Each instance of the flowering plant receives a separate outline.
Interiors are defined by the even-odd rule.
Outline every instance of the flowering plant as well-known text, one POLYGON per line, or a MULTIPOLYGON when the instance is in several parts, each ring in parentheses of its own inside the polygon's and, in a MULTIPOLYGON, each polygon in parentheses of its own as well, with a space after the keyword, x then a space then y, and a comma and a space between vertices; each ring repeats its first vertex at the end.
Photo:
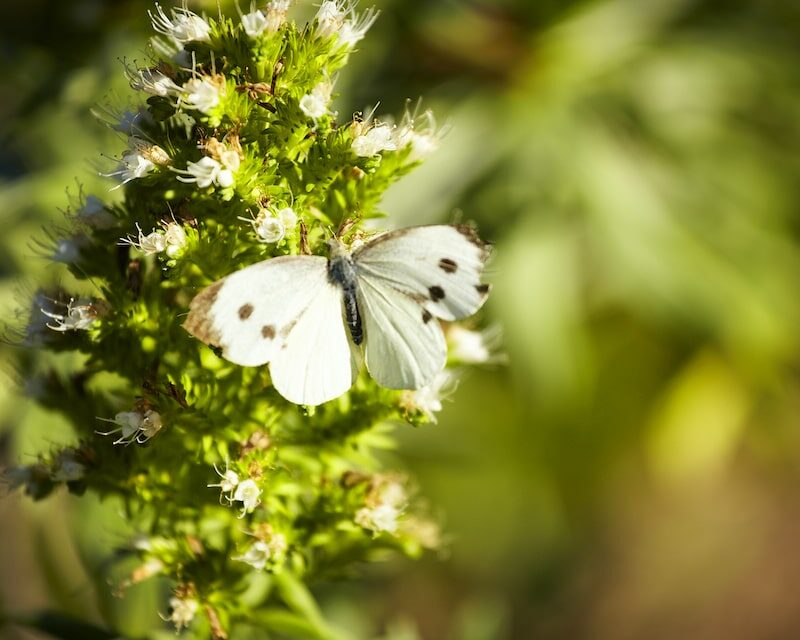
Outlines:
MULTIPOLYGON (((83 353, 83 366, 65 377, 22 370, 41 405, 64 412, 74 425, 78 440, 70 447, 42 453, 36 463, 7 470, 7 481, 39 500, 62 484, 77 495, 87 490, 122 504, 137 534, 123 550, 137 562, 119 589, 155 576, 167 577, 173 589, 163 613, 176 627, 200 637, 226 638, 242 624, 301 637, 333 637, 307 588, 320 578, 336 578, 385 549, 416 556, 439 545, 438 529, 415 498, 406 475, 383 468, 379 450, 392 446, 394 424, 434 422, 443 395, 455 385, 455 369, 445 369, 428 387, 414 391, 384 390, 364 375, 347 395, 316 408, 297 406, 274 392, 266 369, 235 366, 185 332, 180 324, 191 299, 202 287, 250 264, 276 256, 321 253, 332 228, 363 235, 384 189, 436 148, 441 133, 430 114, 407 113, 399 123, 358 114, 348 123, 338 124, 330 108, 336 74, 378 15, 339 0, 322 2, 314 20, 303 27, 288 19, 289 0, 274 0, 235 19, 202 17, 183 7, 168 11, 157 5, 150 14, 155 32, 149 66, 126 66, 132 88, 146 96, 146 107, 112 125, 126 136, 126 149, 107 176, 115 180, 124 197, 112 206, 91 195, 70 215, 71 231, 57 241, 52 255, 91 290, 83 294, 41 290, 34 299, 23 341, 26 346, 83 353)), ((452 365, 482 362, 492 357, 481 334, 453 324, 448 328, 452 365)))

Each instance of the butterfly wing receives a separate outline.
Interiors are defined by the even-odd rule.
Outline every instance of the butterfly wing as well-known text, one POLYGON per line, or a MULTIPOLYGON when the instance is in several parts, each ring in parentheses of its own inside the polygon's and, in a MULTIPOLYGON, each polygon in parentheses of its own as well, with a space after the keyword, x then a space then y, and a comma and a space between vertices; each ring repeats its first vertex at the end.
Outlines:
POLYGON ((221 347, 225 358, 242 366, 256 366, 269 362, 274 386, 286 399, 301 404, 318 404, 342 394, 350 387, 357 373, 359 352, 350 344, 343 319, 341 289, 327 281, 327 259, 316 256, 286 256, 260 262, 235 272, 203 290, 192 300, 185 328, 205 343, 221 347))
POLYGON ((359 277, 357 294, 358 304, 364 322, 366 363, 370 375, 382 386, 393 389, 415 389, 426 385, 445 365, 447 351, 445 339, 439 323, 432 320, 432 316, 418 300, 381 278, 368 274, 359 277))
POLYGON ((450 321, 470 316, 481 307, 489 293, 489 286, 481 282, 481 276, 488 253, 487 247, 468 225, 434 225, 408 228, 381 234, 352 253, 358 275, 378 280, 425 303, 425 308, 436 317, 450 321))
POLYGON ((272 360, 270 369, 273 385, 283 397, 297 404, 317 405, 340 396, 350 388, 358 374, 361 363, 361 351, 351 341, 344 320, 341 288, 326 281, 309 305, 289 331, 282 347, 272 360))

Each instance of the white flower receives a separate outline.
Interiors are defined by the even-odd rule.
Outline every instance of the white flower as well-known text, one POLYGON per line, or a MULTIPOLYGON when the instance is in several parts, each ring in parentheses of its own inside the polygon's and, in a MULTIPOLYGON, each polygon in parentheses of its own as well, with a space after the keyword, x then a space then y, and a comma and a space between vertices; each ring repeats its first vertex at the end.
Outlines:
POLYGON ((445 128, 437 128, 432 110, 426 110, 422 115, 417 115, 418 106, 413 113, 407 110, 395 136, 398 149, 411 148, 408 158, 411 163, 424 159, 438 149, 439 143, 445 132, 445 128))
MULTIPOLYGON (((187 162, 187 170, 175 170, 184 175, 178 175, 178 180, 187 183, 196 183, 199 188, 206 188, 214 184, 220 185, 220 176, 223 171, 221 164, 216 160, 208 156, 204 156, 199 162, 187 162)), ((224 182, 228 181, 226 176, 223 180, 224 182)))
POLYGON ((298 219, 296 214, 291 207, 286 207, 279 210, 276 215, 286 230, 294 228, 297 223, 298 219))
POLYGON ((398 519, 406 505, 407 499, 405 488, 399 480, 392 476, 375 476, 370 490, 365 500, 366 506, 358 510, 355 516, 355 523, 374 532, 380 532, 384 531, 394 533, 398 527, 398 519))
POLYGON ((304 95, 300 100, 299 105, 302 112, 307 116, 315 120, 327 114, 332 91, 332 84, 326 80, 316 85, 310 94, 304 95))
POLYGON ((183 177, 179 176, 178 180, 188 183, 192 182, 196 182, 199 188, 206 188, 214 184, 218 183, 219 175, 222 170, 220 163, 216 160, 206 155, 197 162, 188 162, 186 172, 188 175, 183 177))
POLYGON ((240 517, 251 511, 261 503, 259 497, 261 492, 254 480, 248 479, 237 484, 232 500, 242 502, 242 513, 240 517))
POLYGON ((171 222, 165 225, 163 229, 155 229, 146 236, 137 222, 138 238, 135 240, 129 236, 125 238, 121 239, 121 244, 128 244, 147 255, 154 255, 165 251, 169 257, 175 257, 185 245, 186 241, 186 235, 182 226, 174 222, 171 222))
POLYGON ((449 357, 455 361, 467 364, 480 364, 489 362, 494 357, 488 343, 489 341, 490 333, 469 330, 455 324, 448 326, 446 335, 449 348, 449 357))
POLYGON ((128 76, 131 88, 135 90, 142 91, 151 95, 165 97, 172 95, 176 95, 181 91, 181 87, 174 82, 171 78, 162 72, 154 68, 134 69, 127 68, 126 72, 128 76))
POLYGON ((316 35, 321 38, 328 38, 336 34, 340 46, 351 48, 361 40, 378 17, 378 12, 372 8, 368 10, 360 17, 356 11, 356 2, 352 2, 340 0, 335 1, 327 0, 320 5, 316 18, 316 35))
POLYGON ((412 408, 422 413, 432 422, 436 422, 436 413, 442 410, 442 400, 446 398, 454 392, 457 385, 457 377, 450 371, 445 369, 438 373, 429 384, 421 388, 407 393, 407 403, 412 408))
POLYGON ((183 44, 194 41, 208 41, 210 34, 210 26, 204 19, 185 8, 171 9, 169 18, 156 2, 156 15, 148 10, 154 30, 172 39, 177 43, 183 44))
POLYGON ((237 150, 228 148, 223 144, 213 139, 203 147, 211 154, 203 157, 197 162, 188 162, 186 170, 175 170, 179 175, 178 180, 187 183, 195 183, 201 188, 207 188, 213 184, 222 188, 231 187, 235 182, 235 174, 241 165, 241 157, 237 150))
POLYGON ((268 3, 266 8, 267 10, 266 16, 267 22, 266 30, 272 32, 276 32, 286 20, 287 15, 291 0, 273 0, 268 3))
POLYGON ((375 507, 365 507, 357 511, 354 520, 358 525, 375 532, 384 532, 394 533, 398 527, 398 518, 402 512, 395 507, 388 504, 382 504, 375 507))
POLYGON ((146 236, 140 235, 139 245, 138 248, 146 255, 151 255, 159 253, 165 250, 167 245, 165 235, 159 230, 155 230, 146 236))
POLYGON ((162 429, 163 425, 160 414, 153 410, 149 409, 144 412, 144 417, 141 424, 140 431, 136 439, 140 444, 144 443, 156 435, 156 433, 162 429))
POLYGON ((117 425, 119 427, 107 432, 96 432, 100 435, 111 435, 119 432, 120 436, 113 444, 130 444, 135 441, 140 444, 144 444, 158 432, 163 426, 160 414, 153 410, 149 409, 144 412, 138 411, 121 412, 115 415, 113 420, 102 418, 98 419, 117 425))
POLYGON ((275 533, 270 537, 269 544, 270 552, 274 562, 282 560, 288 548, 288 544, 284 535, 280 533, 275 533))
POLYGON ((260 242, 267 243, 277 243, 284 237, 285 233, 284 225, 279 219, 272 217, 265 217, 261 219, 257 218, 254 224, 254 229, 260 242))
POLYGON ((442 543, 442 533, 439 526, 436 522, 411 515, 407 515, 400 524, 400 529, 403 535, 413 539, 424 548, 431 549, 436 549, 441 547, 442 543))
POLYGON ((246 34, 251 38, 255 38, 265 31, 268 25, 267 16, 259 10, 255 10, 254 5, 251 5, 251 12, 241 16, 241 22, 246 34))
POLYGON ((228 469, 227 464, 226 465, 226 470, 220 473, 215 464, 214 469, 221 479, 220 483, 208 484, 207 487, 220 487, 220 504, 223 498, 232 501, 233 499, 230 494, 234 492, 239 483, 239 476, 235 471, 228 469))
POLYGON ((264 569, 272 554, 270 547, 267 543, 260 540, 258 540, 251 544, 247 551, 243 555, 233 557, 232 559, 246 563, 260 571, 264 569))
POLYGON ((184 105, 191 109, 207 113, 213 110, 219 103, 226 90, 224 80, 218 77, 202 76, 204 77, 192 78, 186 82, 181 89, 181 96, 179 99, 179 106, 184 105))
POLYGON ((100 199, 93 195, 89 195, 81 209, 77 211, 76 216, 78 221, 83 223, 94 229, 105 230, 114 227, 118 220, 107 210, 104 204, 100 199))
POLYGON ((115 189, 135 179, 141 178, 149 173, 155 166, 154 162, 146 156, 145 150, 140 148, 132 148, 123 152, 123 154, 116 171, 106 174, 100 174, 106 177, 114 177, 120 180, 120 184, 115 189))
POLYGON ((383 151, 393 151, 397 149, 393 133, 392 127, 384 123, 377 123, 366 130, 366 132, 356 136, 351 146, 352 150, 357 156, 366 157, 371 157, 383 151))
POLYGON ((80 299, 78 300, 70 299, 66 306, 66 313, 60 314, 40 308, 41 313, 48 318, 55 321, 55 324, 46 323, 46 326, 53 330, 63 332, 71 330, 88 330, 98 317, 97 309, 88 299, 80 299))
POLYGON ((118 412, 112 420, 101 418, 101 420, 118 425, 118 428, 107 432, 96 432, 100 435, 108 435, 120 433, 120 437, 112 444, 129 444, 135 440, 142 425, 144 419, 144 415, 138 411, 118 412))
POLYGON ((218 185, 224 188, 234 185, 234 175, 239 169, 241 162, 241 158, 236 150, 226 150, 221 153, 219 157, 222 168, 217 179, 218 185))
POLYGON ((362 40, 377 18, 380 13, 373 8, 369 8, 363 15, 358 16, 353 5, 349 12, 349 19, 345 20, 340 27, 338 33, 338 40, 340 45, 350 49, 358 42, 362 40))
POLYGON ((407 498, 405 488, 401 482, 394 480, 390 480, 383 483, 380 487, 377 493, 378 503, 398 508, 402 508, 407 502, 407 498))
MULTIPOLYGON (((295 213, 289 208, 283 209, 276 215, 268 209, 261 208, 255 218, 250 219, 246 218, 238 218, 249 223, 253 228, 258 242, 269 244, 280 242, 284 237, 286 229, 285 220, 289 221, 291 217, 288 212, 295 213)), ((292 226, 296 223, 296 216, 293 217, 292 226)))
POLYGON ((320 6, 315 18, 317 23, 316 32, 317 36, 321 38, 327 38, 337 33, 341 27, 344 21, 346 13, 340 1, 325 0, 320 6))
POLYGON ((181 598, 177 596, 172 596, 169 601, 170 610, 171 612, 167 620, 173 623, 178 631, 189 625, 193 619, 199 607, 198 601, 192 598, 181 598))
POLYGON ((166 243, 165 253, 170 257, 175 257, 185 245, 187 240, 186 234, 182 226, 175 222, 169 222, 164 229, 164 239, 166 243))

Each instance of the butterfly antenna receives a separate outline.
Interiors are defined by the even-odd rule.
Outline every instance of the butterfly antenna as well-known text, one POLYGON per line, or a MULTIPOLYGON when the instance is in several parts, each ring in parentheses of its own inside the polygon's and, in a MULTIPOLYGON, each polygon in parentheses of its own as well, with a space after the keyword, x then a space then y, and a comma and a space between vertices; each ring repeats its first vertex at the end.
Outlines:
POLYGON ((348 233, 357 222, 357 217, 348 217, 343 220, 340 225, 335 235, 336 239, 340 239, 348 233))
POLYGON ((305 223, 302 219, 300 222, 300 251, 302 255, 310 255, 311 253, 308 241, 308 230, 305 223))

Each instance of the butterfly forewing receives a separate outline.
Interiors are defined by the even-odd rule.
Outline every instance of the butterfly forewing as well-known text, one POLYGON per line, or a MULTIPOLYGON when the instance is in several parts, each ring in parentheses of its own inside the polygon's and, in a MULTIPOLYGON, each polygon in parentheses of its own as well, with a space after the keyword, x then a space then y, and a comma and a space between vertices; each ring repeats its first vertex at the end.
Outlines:
POLYGON ((382 279, 366 274, 359 278, 357 297, 365 328, 366 362, 369 373, 381 386, 394 389, 414 389, 424 386, 443 368, 446 360, 446 343, 440 326, 417 300, 395 288, 382 279))
POLYGON ((372 278, 400 291, 406 292, 421 302, 430 313, 445 320, 453 320, 466 317, 477 311, 486 299, 489 287, 481 282, 481 276, 488 251, 472 229, 464 225, 435 225, 416 227, 389 232, 378 236, 352 253, 359 276, 372 278))
POLYGON ((235 272, 205 289, 191 301, 189 315, 184 325, 187 330, 206 343, 223 348, 223 357, 235 363, 246 366, 256 366, 270 361, 280 350, 291 327, 323 288, 328 286, 325 258, 313 256, 290 256, 276 258, 258 263, 235 272))

